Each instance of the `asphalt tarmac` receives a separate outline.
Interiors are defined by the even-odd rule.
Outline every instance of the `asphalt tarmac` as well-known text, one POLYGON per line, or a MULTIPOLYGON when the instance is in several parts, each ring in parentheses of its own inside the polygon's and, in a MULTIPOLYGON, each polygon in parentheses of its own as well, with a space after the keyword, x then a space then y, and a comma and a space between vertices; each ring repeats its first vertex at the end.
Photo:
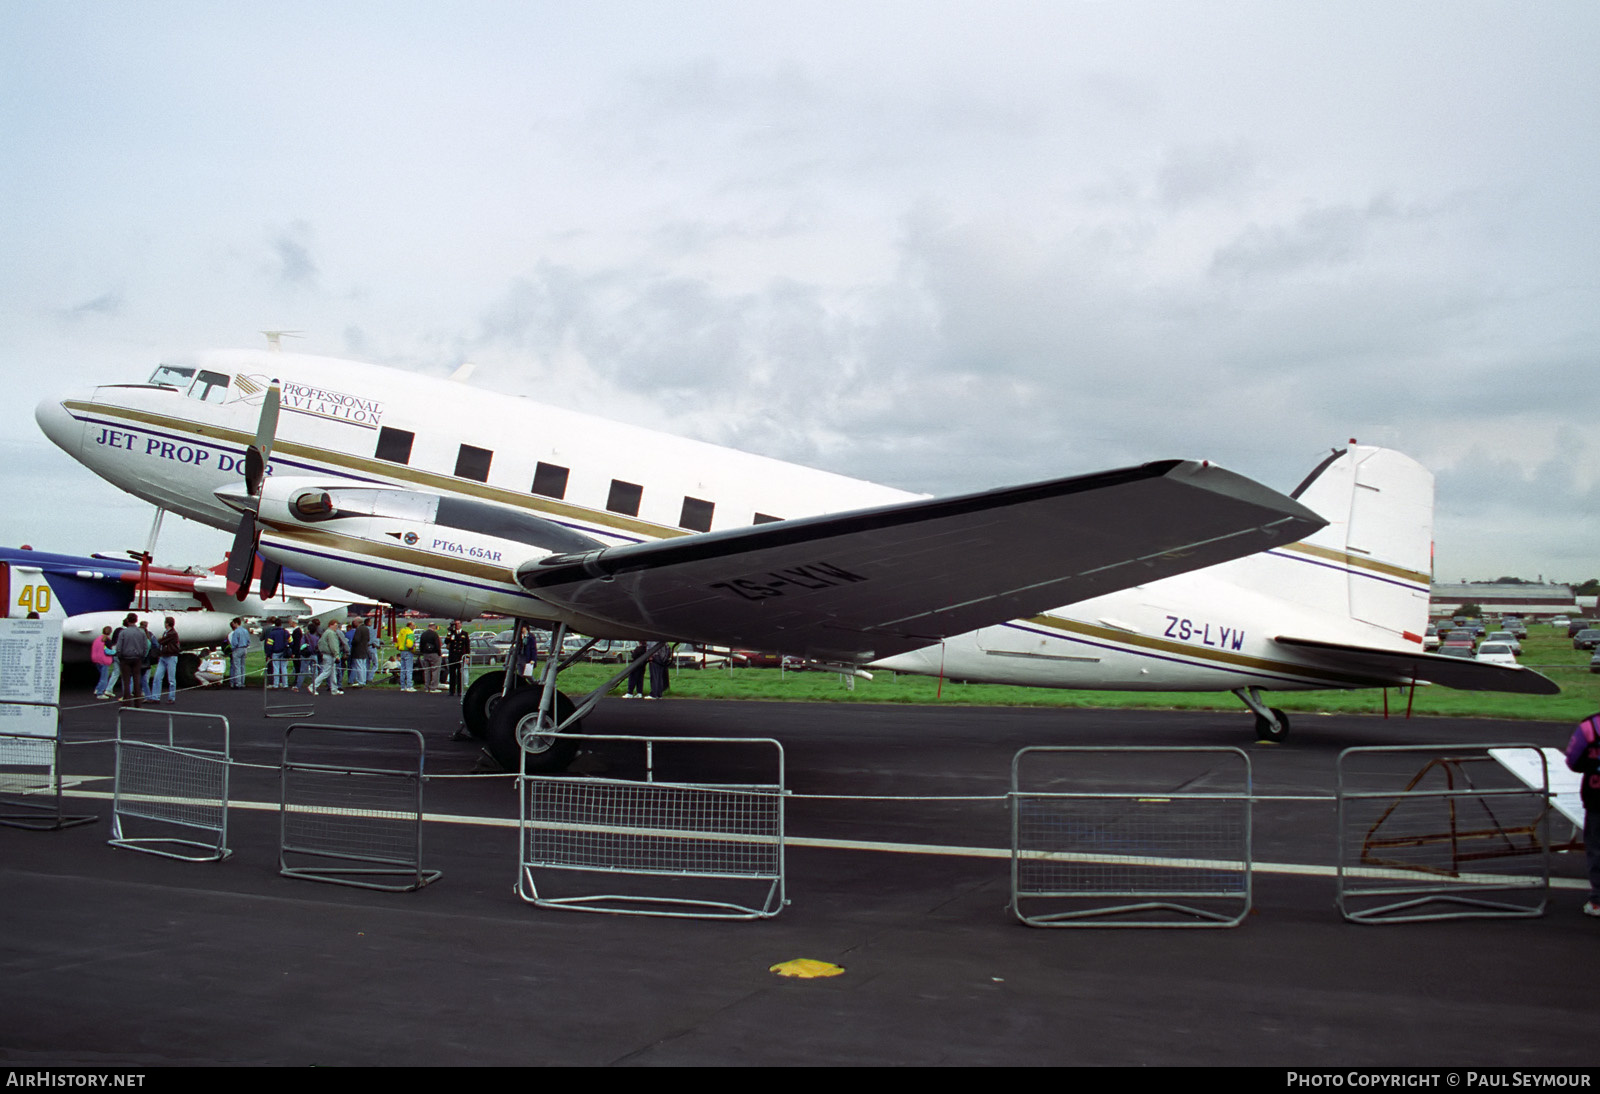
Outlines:
MULTIPOLYGON (((426 743, 425 812, 424 864, 444 877, 417 892, 381 893, 279 876, 277 803, 285 721, 263 717, 261 691, 185 693, 172 710, 228 715, 234 756, 227 862, 182 863, 108 846, 115 709, 83 695, 65 697, 63 771, 75 789, 67 810, 99 814, 97 823, 50 833, 1 828, 0 1061, 8 1065, 729 1065, 962 1064, 969 1065, 1592 1066, 1600 1055, 1589 1043, 1598 1013, 1592 967, 1600 924, 1582 916, 1581 855, 1557 855, 1550 911, 1541 918, 1366 926, 1344 922, 1334 904, 1335 819, 1331 796, 1339 750, 1356 745, 1516 742, 1563 747, 1571 727, 1548 723, 1301 716, 1285 744, 1252 743, 1246 714, 604 700, 585 728, 604 734, 777 738, 786 762, 788 907, 768 921, 718 922, 600 915, 536 908, 517 898, 516 792, 509 778, 477 775, 478 747, 451 739, 457 708, 446 696, 367 691, 317 699, 315 721, 422 729, 426 743), (1255 794, 1255 908, 1239 928, 1207 930, 1044 930, 1020 925, 1009 909, 1009 814, 1004 801, 1014 752, 1029 745, 1241 746, 1253 764, 1255 794), (768 969, 800 957, 842 966, 833 978, 784 979, 768 969)), ((678 746, 657 756, 662 778, 675 763, 727 777, 748 766, 709 746, 678 746)), ((601 743, 577 762, 587 773, 637 774, 633 746, 601 743)), ((1183 769, 1183 757, 1150 760, 1152 778, 1183 769)), ((1084 758, 1111 781, 1115 759, 1084 758)))

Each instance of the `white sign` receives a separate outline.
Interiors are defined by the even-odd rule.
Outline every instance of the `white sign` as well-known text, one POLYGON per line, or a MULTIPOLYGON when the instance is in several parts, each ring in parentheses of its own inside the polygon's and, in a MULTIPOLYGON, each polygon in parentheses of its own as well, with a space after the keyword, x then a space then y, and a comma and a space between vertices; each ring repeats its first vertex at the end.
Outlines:
POLYGON ((58 730, 56 706, 25 706, 18 703, 55 704, 59 702, 61 662, 61 624, 59 620, 0 619, 0 734, 54 739, 58 730))
POLYGON ((1581 829, 1584 822, 1584 812, 1581 800, 1581 775, 1566 768, 1565 755, 1560 749, 1548 747, 1541 749, 1527 747, 1489 749, 1491 756, 1532 789, 1544 789, 1547 777, 1554 807, 1581 829))

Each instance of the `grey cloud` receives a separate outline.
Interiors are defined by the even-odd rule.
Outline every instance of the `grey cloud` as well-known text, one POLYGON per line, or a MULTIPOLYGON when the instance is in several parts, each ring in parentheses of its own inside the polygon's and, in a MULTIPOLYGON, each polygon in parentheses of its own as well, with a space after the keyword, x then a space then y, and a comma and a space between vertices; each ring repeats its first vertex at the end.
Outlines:
POLYGON ((1202 145, 1189 145, 1168 149, 1156 178, 1157 196, 1162 205, 1170 209, 1182 208, 1204 200, 1239 198, 1249 189, 1257 168, 1257 157, 1251 148, 1242 140, 1202 145))
MULTIPOLYGON (((1600 479, 1582 480, 1577 454, 1582 450, 1581 440, 1569 432, 1559 440, 1560 455, 1525 469, 1493 453, 1490 443, 1476 446, 1466 458, 1436 475, 1439 502, 1435 538, 1456 545, 1455 553, 1473 557, 1544 560, 1538 565, 1551 567, 1544 576, 1555 580, 1578 581, 1600 574, 1600 565, 1592 546, 1600 529, 1600 479)), ((1488 573, 1442 574, 1443 579, 1464 576, 1480 579, 1496 576, 1488 573)), ((1536 573, 1518 573, 1531 579, 1536 573)), ((1515 443, 1515 437, 1501 443, 1515 443)))
POLYGON ((1232 243, 1216 251, 1212 269, 1219 274, 1241 277, 1281 276, 1309 268, 1321 268, 1349 263, 1363 255, 1374 228, 1404 216, 1393 200, 1382 196, 1374 198, 1364 206, 1333 205, 1307 210, 1288 225, 1250 226, 1232 243))
POLYGON ((319 271, 310 249, 311 226, 304 221, 295 221, 286 228, 275 233, 270 241, 271 259, 267 268, 270 275, 280 284, 292 287, 315 287, 319 271))
POLYGON ((114 316, 121 313, 124 302, 123 293, 119 290, 111 290, 84 302, 63 310, 61 315, 68 320, 76 320, 94 315, 114 316))

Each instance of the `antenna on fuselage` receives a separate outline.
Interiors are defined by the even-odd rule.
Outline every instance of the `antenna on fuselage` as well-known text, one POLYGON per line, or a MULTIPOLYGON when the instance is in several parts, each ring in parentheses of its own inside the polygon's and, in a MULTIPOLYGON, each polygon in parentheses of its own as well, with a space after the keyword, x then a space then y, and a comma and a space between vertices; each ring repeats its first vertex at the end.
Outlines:
POLYGON ((281 337, 303 337, 305 332, 296 330, 266 330, 261 332, 268 339, 270 352, 281 352, 281 337))

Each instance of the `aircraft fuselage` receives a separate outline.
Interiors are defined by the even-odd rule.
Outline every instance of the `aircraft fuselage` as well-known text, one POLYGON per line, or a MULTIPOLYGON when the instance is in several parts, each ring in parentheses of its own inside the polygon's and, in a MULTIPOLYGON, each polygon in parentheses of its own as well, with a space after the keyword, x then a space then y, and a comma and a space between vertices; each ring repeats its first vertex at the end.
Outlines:
MULTIPOLYGON (((192 370, 166 370, 167 383, 113 385, 38 407, 37 421, 54 442, 102 477, 138 497, 219 529, 231 529, 239 518, 215 493, 240 481, 268 381, 282 384, 282 411, 268 469, 269 479, 380 487, 476 501, 535 516, 609 546, 893 503, 917 494, 382 366, 269 351, 231 351, 204 356, 192 370)), ((879 662, 884 668, 1039 686, 1155 690, 1366 686, 1402 678, 1354 674, 1291 655, 1271 640, 1279 634, 1300 634, 1397 649, 1420 648, 1405 627, 1363 619, 1340 589, 1373 587, 1402 602, 1403 615, 1425 620, 1429 576, 1418 569, 1385 565, 1345 549, 1342 527, 1337 549, 1301 543, 966 634, 879 662), (1298 585, 1331 583, 1336 594, 1295 596, 1298 585)), ((265 518, 261 551, 318 578, 377 599, 462 618, 488 610, 532 619, 559 615, 517 583, 511 571, 528 557, 494 534, 387 513, 365 528, 313 537, 276 538, 265 518)), ((613 638, 591 620, 567 619, 579 631, 613 638)))

